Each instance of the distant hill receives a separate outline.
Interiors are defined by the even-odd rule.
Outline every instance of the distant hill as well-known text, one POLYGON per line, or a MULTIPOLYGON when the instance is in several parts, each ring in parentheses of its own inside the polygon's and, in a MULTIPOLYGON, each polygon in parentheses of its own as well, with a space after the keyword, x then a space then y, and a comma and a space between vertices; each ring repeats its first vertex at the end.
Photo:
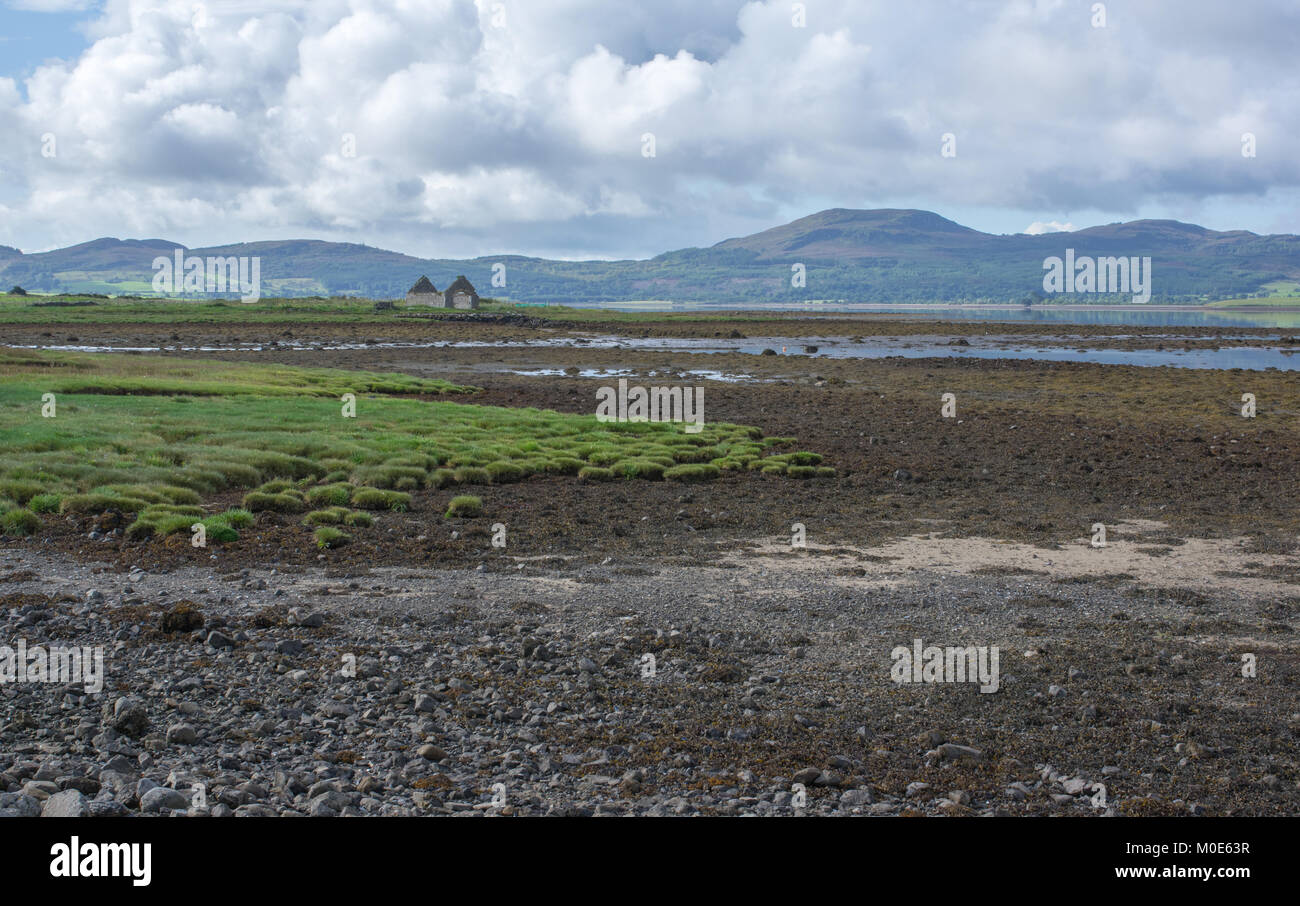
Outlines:
MULTIPOLYGON (((571 262, 508 255, 471 259, 424 259, 362 245, 311 240, 270 241, 185 250, 187 256, 259 256, 264 296, 353 295, 375 298, 400 298, 422 273, 442 288, 459 274, 467 274, 482 295, 527 302, 571 302, 652 299, 744 303, 837 300, 856 302, 1024 301, 1042 292, 1043 260, 1073 247, 1079 256, 1150 256, 1154 272, 1152 301, 1197 302, 1262 294, 1267 284, 1300 281, 1300 236, 1221 232, 1170 220, 1145 220, 1094 227, 1070 233, 994 235, 967 228, 929 211, 898 209, 862 210, 830 209, 745 237, 727 239, 711 247, 674 250, 648 260, 571 262), (791 286, 792 265, 804 265, 807 286, 791 286), (505 264, 506 287, 490 285, 495 264, 505 264)), ((40 291, 150 293, 153 259, 183 247, 163 239, 123 240, 106 238, 31 256, 0 246, 0 283, 40 291)), ((1113 297, 1053 297, 1052 301, 1121 301, 1113 297)))
POLYGON ((726 240, 711 248, 724 251, 741 249, 756 252, 760 261, 790 261, 791 257, 801 255, 821 260, 856 261, 894 255, 907 250, 937 251, 980 248, 989 235, 963 226, 928 211, 890 209, 868 210, 830 209, 744 238, 726 240))

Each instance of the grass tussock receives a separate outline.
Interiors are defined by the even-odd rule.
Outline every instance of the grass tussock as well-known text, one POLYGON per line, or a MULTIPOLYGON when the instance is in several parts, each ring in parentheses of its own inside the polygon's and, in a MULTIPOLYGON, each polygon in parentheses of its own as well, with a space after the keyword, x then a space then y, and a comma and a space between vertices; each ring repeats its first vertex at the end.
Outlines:
POLYGON ((445 514, 445 518, 468 518, 482 515, 483 503, 480 497, 469 495, 460 495, 451 499, 445 514))
POLYGON ((575 476, 584 481, 643 480, 714 480, 721 471, 761 470, 765 475, 822 476, 821 456, 808 452, 776 452, 789 438, 763 438, 755 428, 719 423, 689 436, 673 423, 600 423, 591 415, 473 405, 450 400, 474 389, 401 375, 130 355, 0 350, 0 499, 34 514, 93 515, 108 511, 137 515, 137 535, 172 532, 194 513, 167 507, 197 507, 221 492, 242 491, 241 512, 302 514, 343 506, 359 511, 406 510, 419 490, 512 483, 544 476, 575 476), (338 400, 343 393, 357 394, 357 417, 344 417, 338 400), (42 395, 53 392, 58 402, 56 418, 41 417, 42 395), (707 468, 678 471, 688 464, 707 468))
POLYGON ((325 526, 315 530, 314 537, 316 546, 321 549, 331 549, 344 546, 351 541, 351 536, 338 529, 331 526, 325 526))
POLYGON ((41 528, 41 520, 37 515, 29 510, 17 508, 0 515, 0 531, 5 535, 16 537, 25 537, 33 534, 41 528))

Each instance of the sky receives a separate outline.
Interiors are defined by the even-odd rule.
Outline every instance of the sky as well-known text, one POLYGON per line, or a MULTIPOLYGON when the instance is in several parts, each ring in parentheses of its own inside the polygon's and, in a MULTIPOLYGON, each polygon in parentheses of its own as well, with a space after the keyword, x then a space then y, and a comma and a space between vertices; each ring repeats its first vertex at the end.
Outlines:
POLYGON ((1045 232, 1141 218, 1171 218, 1218 229, 1300 233, 1300 4, 1293 0, 806 0, 527 0, 0 0, 0 244, 37 252, 102 237, 171 239, 193 247, 255 240, 311 238, 364 243, 426 257, 470 257, 511 253, 561 258, 638 258, 749 234, 831 207, 926 209, 988 233, 1045 232))

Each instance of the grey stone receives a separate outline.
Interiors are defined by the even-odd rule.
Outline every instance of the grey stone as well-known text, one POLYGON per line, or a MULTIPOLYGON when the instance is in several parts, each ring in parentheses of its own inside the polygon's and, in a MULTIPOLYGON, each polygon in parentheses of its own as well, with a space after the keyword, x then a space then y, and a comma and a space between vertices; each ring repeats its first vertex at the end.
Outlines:
POLYGON ((137 699, 128 697, 121 697, 115 702, 110 725, 114 730, 126 736, 134 738, 143 735, 148 729, 150 725, 148 714, 142 702, 137 699))
POLYGON ((180 791, 160 786, 149 790, 141 799, 141 810, 145 812, 157 812, 165 808, 173 810, 187 810, 191 804, 189 796, 180 791))
POLYGON ((197 733, 191 725, 183 723, 179 723, 168 727, 166 735, 167 742, 171 744, 182 745, 190 745, 197 741, 197 733))
POLYGON ((842 807, 858 807, 873 804, 873 797, 871 791, 867 789, 849 789, 842 793, 840 799, 840 803, 842 807))
POLYGON ((16 793, 2 792, 0 796, 0 817, 35 817, 42 814, 42 806, 39 800, 24 793, 16 793))
POLYGON ((112 799, 96 799, 89 802, 87 808, 87 814, 92 817, 124 817, 130 814, 126 806, 120 802, 112 799))
POLYGON ((939 757, 945 760, 957 760, 982 761, 984 757, 982 751, 976 748, 952 743, 943 743, 934 750, 939 757))
POLYGON ((77 790, 70 789, 54 794, 47 799, 41 812, 41 817, 81 817, 86 815, 88 810, 88 802, 84 794, 77 790))

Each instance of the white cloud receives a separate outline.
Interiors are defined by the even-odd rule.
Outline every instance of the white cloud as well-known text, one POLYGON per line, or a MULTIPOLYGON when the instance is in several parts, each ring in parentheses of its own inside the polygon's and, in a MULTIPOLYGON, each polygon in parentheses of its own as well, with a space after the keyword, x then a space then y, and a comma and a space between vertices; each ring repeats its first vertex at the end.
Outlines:
MULTIPOLYGON (((38 68, 22 93, 0 78, 1 243, 30 248, 111 234, 164 235, 187 243, 294 236, 353 239, 425 254, 474 254, 485 245, 541 254, 645 254, 748 232, 823 206, 919 206, 934 210, 1083 211, 1194 210, 1226 198, 1266 207, 1259 223, 1300 222, 1279 204, 1300 188, 1300 110, 1292 101, 1300 89, 1293 48, 1278 36, 1300 29, 1300 14, 1290 0, 1255 4, 1249 29, 1219 11, 1213 0, 1158 0, 1110 11, 1108 28, 1092 29, 1088 2, 933 0, 922 17, 912 5, 826 0, 808 5, 807 28, 793 28, 788 1, 665 0, 650 9, 640 0, 559 0, 545 5, 505 1, 506 27, 495 27, 489 0, 336 0, 203 3, 192 0, 107 0, 81 58, 38 68), (1258 136, 1259 157, 1241 158, 1240 134, 1258 136), (41 157, 40 135, 57 135, 58 157, 41 157), (956 135, 957 157, 940 155, 940 136, 956 135), (644 132, 656 135, 656 157, 641 156, 644 132), (344 135, 355 136, 356 157, 343 155, 344 135)), ((1029 232, 1074 228, 1053 221, 1032 223, 1029 232)))
POLYGON ((1028 226, 1023 232, 1029 235, 1039 235, 1047 233, 1062 232, 1073 232, 1077 228, 1070 222, 1063 223, 1056 221, 1035 221, 1028 226))

